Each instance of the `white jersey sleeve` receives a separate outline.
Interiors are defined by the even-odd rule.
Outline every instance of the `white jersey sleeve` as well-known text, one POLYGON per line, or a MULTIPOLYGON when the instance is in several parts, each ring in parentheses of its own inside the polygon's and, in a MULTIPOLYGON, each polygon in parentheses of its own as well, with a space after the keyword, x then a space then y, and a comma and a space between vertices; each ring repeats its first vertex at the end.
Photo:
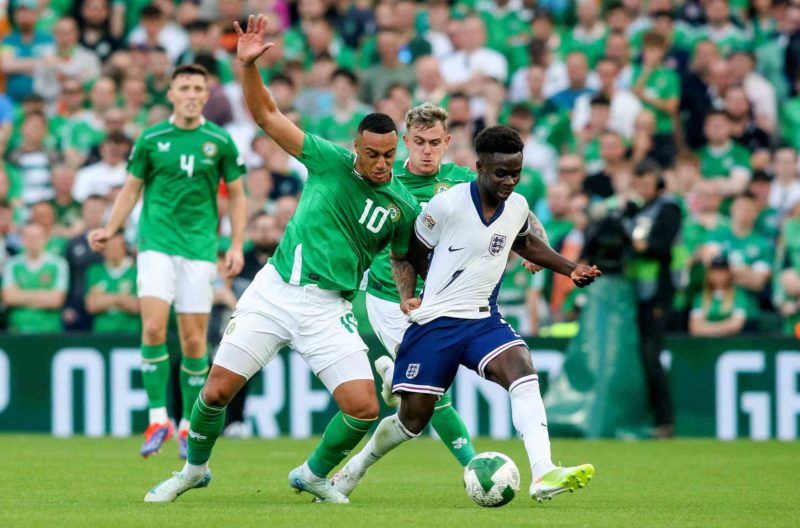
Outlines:
POLYGON ((440 193, 432 198, 415 222, 415 231, 418 239, 424 243, 429 249, 433 249, 439 243, 443 229, 443 225, 446 223, 449 213, 449 204, 444 195, 446 193, 440 193))

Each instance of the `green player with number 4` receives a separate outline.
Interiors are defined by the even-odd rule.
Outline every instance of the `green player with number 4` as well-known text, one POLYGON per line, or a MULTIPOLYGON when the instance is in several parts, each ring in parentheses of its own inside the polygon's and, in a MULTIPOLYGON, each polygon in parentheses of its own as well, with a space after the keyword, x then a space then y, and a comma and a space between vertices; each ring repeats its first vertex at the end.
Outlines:
POLYGON ((237 52, 243 68, 242 83, 246 104, 258 126, 287 152, 302 162, 310 172, 299 205, 274 256, 261 270, 241 298, 217 352, 207 382, 192 412, 189 434, 187 463, 182 470, 154 487, 145 497, 146 502, 171 502, 187 490, 207 486, 211 477, 207 463, 224 423, 224 409, 249 378, 261 370, 286 345, 298 352, 333 396, 340 409, 327 426, 322 439, 308 460, 289 473, 289 485, 296 490, 308 492, 322 502, 345 503, 349 500, 329 483, 327 476, 359 442, 378 418, 378 401, 366 347, 357 331, 350 303, 374 257, 385 247, 390 247, 392 274, 396 280, 416 284, 415 272, 405 257, 413 224, 420 209, 415 199, 391 174, 399 137, 393 120, 385 114, 369 114, 360 122, 354 143, 355 154, 328 141, 302 131, 279 111, 254 62, 273 45, 264 41, 267 31, 266 18, 249 16, 246 32, 235 24, 239 39, 237 52))
POLYGON ((143 130, 130 156, 127 179, 114 205, 107 225, 88 234, 92 250, 100 251, 123 226, 143 192, 143 206, 138 227, 137 286, 142 322, 142 373, 149 406, 149 423, 140 453, 144 458, 156 454, 175 433, 165 406, 170 367, 166 343, 166 334, 171 304, 175 304, 182 355, 180 375, 183 415, 178 426, 178 455, 186 459, 190 414, 209 369, 206 347, 208 322, 213 300, 213 287, 217 271, 218 227, 217 192, 221 179, 227 183, 233 239, 225 259, 227 275, 235 276, 243 266, 242 248, 246 221, 246 202, 241 177, 246 169, 231 138, 224 129, 203 119, 202 112, 209 96, 208 73, 198 65, 183 65, 174 70, 168 94, 174 113, 169 119, 143 130))

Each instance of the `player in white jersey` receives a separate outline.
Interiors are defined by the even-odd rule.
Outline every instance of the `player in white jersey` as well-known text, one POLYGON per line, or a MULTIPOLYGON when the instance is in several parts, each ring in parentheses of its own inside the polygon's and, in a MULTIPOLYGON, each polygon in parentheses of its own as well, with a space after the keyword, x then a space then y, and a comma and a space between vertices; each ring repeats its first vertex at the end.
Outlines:
POLYGON ((406 332, 397 354, 392 390, 401 395, 400 412, 383 420, 366 446, 349 461, 334 481, 334 486, 345 495, 353 491, 369 467, 395 447, 418 436, 428 424, 437 400, 451 385, 460 364, 466 366, 507 389, 511 398, 512 420, 523 439, 533 474, 530 495, 539 501, 585 486, 595 473, 590 463, 574 467, 557 467, 551 462, 545 411, 530 353, 521 337, 501 318, 496 306, 496 297, 509 253, 512 249, 526 260, 570 277, 579 288, 588 285, 602 274, 597 268, 577 264, 556 253, 542 240, 531 233, 527 203, 522 196, 513 192, 521 173, 523 144, 518 134, 507 127, 489 127, 478 136, 475 147, 479 157, 477 181, 460 185, 433 198, 417 220, 408 255, 417 271, 426 280, 421 300, 414 297, 414 284, 398 284, 402 299, 401 307, 413 323, 406 332))

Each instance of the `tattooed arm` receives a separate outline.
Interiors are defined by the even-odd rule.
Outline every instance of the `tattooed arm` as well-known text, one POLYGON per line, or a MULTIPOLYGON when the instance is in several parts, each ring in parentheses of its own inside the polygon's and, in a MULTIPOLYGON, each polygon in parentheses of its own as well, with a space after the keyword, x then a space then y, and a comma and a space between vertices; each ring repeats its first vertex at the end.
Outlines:
POLYGON ((427 274, 429 262, 428 258, 431 251, 417 238, 416 234, 412 233, 409 245, 408 255, 397 255, 391 252, 390 259, 393 279, 397 286, 401 299, 401 310, 406 314, 420 306, 421 300, 414 297, 418 275, 425 278, 427 274))

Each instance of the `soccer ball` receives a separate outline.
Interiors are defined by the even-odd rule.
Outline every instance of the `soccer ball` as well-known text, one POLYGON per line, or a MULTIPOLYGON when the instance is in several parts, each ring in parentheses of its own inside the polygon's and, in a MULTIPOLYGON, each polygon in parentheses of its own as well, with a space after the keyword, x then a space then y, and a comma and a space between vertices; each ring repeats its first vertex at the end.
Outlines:
POLYGON ((509 503, 520 489, 520 473, 514 462, 506 455, 496 452, 485 452, 476 455, 466 466, 464 476, 464 482, 467 495, 478 505, 484 507, 499 507, 509 503))

